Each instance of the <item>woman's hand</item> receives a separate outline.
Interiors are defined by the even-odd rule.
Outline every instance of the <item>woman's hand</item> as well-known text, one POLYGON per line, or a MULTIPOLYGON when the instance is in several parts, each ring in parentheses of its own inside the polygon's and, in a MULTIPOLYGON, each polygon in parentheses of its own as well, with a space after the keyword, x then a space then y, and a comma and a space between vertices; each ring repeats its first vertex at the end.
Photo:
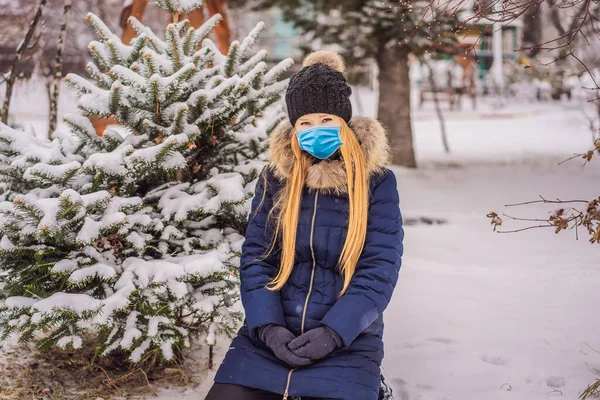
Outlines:
POLYGON ((337 334, 327 326, 322 326, 311 330, 303 334, 289 343, 288 347, 296 356, 310 359, 312 362, 324 358, 337 348, 341 347, 342 343, 341 340, 337 334))
POLYGON ((269 324, 260 328, 259 333, 259 337, 273 352, 278 359, 293 367, 305 366, 311 363, 311 359, 307 357, 296 355, 287 347, 289 343, 296 339, 296 336, 286 328, 278 325, 269 324))

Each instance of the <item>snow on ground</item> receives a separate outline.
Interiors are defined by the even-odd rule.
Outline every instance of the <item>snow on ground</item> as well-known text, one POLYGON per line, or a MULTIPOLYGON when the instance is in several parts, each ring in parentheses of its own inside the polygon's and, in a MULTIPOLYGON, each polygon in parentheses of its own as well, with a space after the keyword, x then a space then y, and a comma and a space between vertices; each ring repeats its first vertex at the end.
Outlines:
MULTIPOLYGON (((592 370, 600 370, 600 320, 597 316, 597 306, 600 302, 600 246, 589 244, 585 238, 576 241, 574 231, 557 235, 551 230, 536 230, 513 234, 494 234, 485 215, 492 210, 523 217, 545 217, 552 207, 537 205, 506 209, 504 204, 538 199, 538 195, 560 199, 591 198, 600 193, 600 157, 584 167, 578 159, 559 166, 558 161, 591 147, 592 141, 581 103, 547 104, 541 103, 521 104, 512 102, 502 110, 484 101, 474 113, 467 101, 463 110, 446 113, 452 155, 443 154, 437 120, 430 104, 414 114, 415 141, 420 169, 393 168, 398 177, 402 208, 405 218, 432 217, 446 220, 447 224, 406 226, 405 255, 398 285, 386 315, 384 372, 394 389, 396 400, 497 400, 576 399, 581 391, 600 375, 592 370)), ((194 389, 156 389, 161 400, 203 398, 210 385, 214 372, 197 372, 205 381, 194 389)), ((365 114, 374 114, 373 97, 366 93, 362 99, 365 114)), ((519 222, 505 221, 505 229, 524 227, 519 222)), ((217 366, 227 346, 226 339, 217 352, 217 366)), ((205 347, 193 355, 201 361, 207 355, 205 347)))
MULTIPOLYGON (((600 248, 584 239, 575 240, 574 232, 556 234, 550 230, 536 230, 512 234, 494 234, 484 215, 492 210, 523 217, 545 217, 554 207, 539 205, 504 209, 504 204, 535 200, 541 195, 547 198, 590 199, 600 194, 600 158, 583 168, 578 159, 558 167, 557 162, 591 147, 591 136, 580 105, 511 105, 504 110, 490 110, 514 117, 485 120, 478 114, 455 119, 448 115, 449 142, 454 152, 450 157, 442 155, 437 122, 434 117, 416 122, 416 146, 422 168, 415 171, 396 168, 404 217, 427 216, 448 219, 447 225, 406 227, 404 264, 394 297, 386 313, 386 356, 384 369, 394 388, 398 399, 434 400, 497 399, 526 400, 554 398, 576 399, 584 388, 600 375, 592 369, 600 370, 600 323, 595 305, 600 304, 600 248)), ((524 227, 522 223, 506 221, 504 229, 524 227)))
MULTIPOLYGON (((600 168, 582 173, 575 169, 551 171, 525 165, 481 166, 443 169, 425 167, 417 172, 397 169, 404 216, 432 216, 448 219, 447 225, 406 227, 404 264, 393 300, 386 313, 386 357, 384 367, 399 399, 443 400, 462 399, 495 399, 528 400, 560 397, 573 400, 596 376, 591 369, 600 367, 600 341, 600 323, 595 306, 600 303, 600 249, 584 240, 575 241, 574 233, 555 234, 548 229, 516 234, 494 234, 484 217, 491 209, 502 210, 501 204, 536 199, 538 194, 563 198, 598 196, 600 168)), ((544 216, 549 208, 529 206, 505 211, 525 217, 544 216)))

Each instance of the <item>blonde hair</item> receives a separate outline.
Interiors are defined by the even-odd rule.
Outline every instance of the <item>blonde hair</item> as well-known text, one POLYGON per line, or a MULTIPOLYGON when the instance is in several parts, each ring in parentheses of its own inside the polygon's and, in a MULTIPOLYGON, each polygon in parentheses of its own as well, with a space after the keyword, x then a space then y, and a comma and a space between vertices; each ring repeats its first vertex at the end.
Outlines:
MULTIPOLYGON (((344 280, 344 284, 340 296, 346 292, 363 249, 366 236, 369 195, 365 156, 354 133, 342 119, 341 138, 343 143, 340 148, 341 154, 347 175, 347 191, 349 202, 349 211, 347 235, 339 260, 340 272, 344 280)), ((294 159, 294 163, 291 175, 287 180, 271 213, 271 217, 275 209, 279 211, 272 245, 268 253, 271 253, 277 240, 281 235, 281 247, 282 251, 279 272, 266 287, 274 291, 282 288, 291 274, 294 264, 297 229, 303 189, 311 162, 309 157, 300 149, 297 136, 293 133, 291 146, 294 159)))

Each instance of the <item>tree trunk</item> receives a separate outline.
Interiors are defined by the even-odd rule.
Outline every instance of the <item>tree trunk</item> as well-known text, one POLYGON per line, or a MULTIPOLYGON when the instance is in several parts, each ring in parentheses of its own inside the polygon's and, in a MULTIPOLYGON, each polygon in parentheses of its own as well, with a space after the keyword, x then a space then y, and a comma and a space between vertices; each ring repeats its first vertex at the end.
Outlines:
POLYGON ((6 125, 8 121, 9 110, 13 87, 16 79, 17 78, 16 69, 19 62, 22 58, 25 51, 26 51, 38 24, 41 19, 42 14, 48 0, 41 0, 38 7, 35 15, 31 23, 24 39, 18 47, 12 66, 7 79, 6 80, 6 89, 3 107, 0 114, 0 120, 6 125))
POLYGON ((523 24, 524 28, 523 33, 523 46, 533 48, 528 52, 528 57, 533 58, 539 54, 541 50, 540 46, 542 43, 542 26, 543 14, 539 7, 530 7, 524 15, 523 18, 523 24))
MULTIPOLYGON (((435 78, 433 69, 427 60, 422 60, 428 69, 429 73, 429 81, 430 85, 433 95, 433 99, 437 116, 440 123, 441 134, 443 146, 446 153, 450 153, 450 150, 447 137, 446 126, 444 117, 441 109, 439 100, 438 95, 438 90, 435 78)), ((449 96, 454 96, 454 94, 450 93, 449 96)))
POLYGON ((52 86, 52 94, 50 98, 50 111, 48 137, 52 139, 57 126, 58 116, 58 104, 60 88, 63 72, 63 56, 67 31, 69 14, 72 7, 72 0, 65 0, 64 4, 63 21, 60 30, 59 39, 53 72, 54 76, 52 86))
POLYGON ((379 69, 379 95, 378 118, 387 130, 392 152, 392 164, 413 168, 416 168, 416 161, 413 146, 411 119, 410 92, 410 85, 408 59, 409 49, 404 46, 389 46, 381 45, 376 58, 379 69))

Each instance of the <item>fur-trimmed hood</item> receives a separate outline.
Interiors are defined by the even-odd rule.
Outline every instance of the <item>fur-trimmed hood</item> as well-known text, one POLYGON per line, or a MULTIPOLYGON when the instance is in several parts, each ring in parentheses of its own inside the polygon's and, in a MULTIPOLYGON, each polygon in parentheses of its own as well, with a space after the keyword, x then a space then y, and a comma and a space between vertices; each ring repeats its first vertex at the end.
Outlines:
MULTIPOLYGON (((385 130, 379 122, 374 119, 366 117, 353 117, 349 124, 349 126, 355 134, 365 155, 368 177, 383 171, 385 166, 389 161, 389 146, 385 130)), ((347 193, 347 176, 344 165, 344 161, 340 159, 332 160, 327 159, 317 162, 309 167, 306 184, 309 188, 319 190, 336 193, 347 193)), ((285 180, 289 178, 293 168, 294 158, 291 146, 291 141, 294 130, 290 122, 286 120, 280 124, 270 137, 270 155, 269 160, 273 171, 280 180, 285 180)))

